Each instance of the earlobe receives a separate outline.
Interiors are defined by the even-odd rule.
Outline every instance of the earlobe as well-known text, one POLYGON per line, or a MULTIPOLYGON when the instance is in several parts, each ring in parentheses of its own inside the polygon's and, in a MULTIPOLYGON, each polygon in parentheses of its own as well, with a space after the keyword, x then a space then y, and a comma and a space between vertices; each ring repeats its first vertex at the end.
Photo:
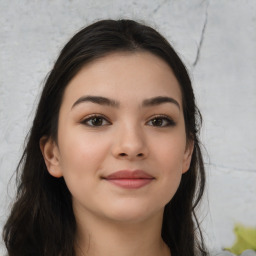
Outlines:
POLYGON ((46 165, 49 173, 53 176, 57 178, 62 177, 62 172, 60 166, 59 153, 58 146, 57 146, 55 141, 51 138, 45 136, 40 139, 40 148, 46 165))
POLYGON ((194 141, 189 141, 186 147, 186 149, 184 155, 183 164, 182 173, 184 173, 188 171, 189 170, 192 157, 192 156, 194 149, 194 141))

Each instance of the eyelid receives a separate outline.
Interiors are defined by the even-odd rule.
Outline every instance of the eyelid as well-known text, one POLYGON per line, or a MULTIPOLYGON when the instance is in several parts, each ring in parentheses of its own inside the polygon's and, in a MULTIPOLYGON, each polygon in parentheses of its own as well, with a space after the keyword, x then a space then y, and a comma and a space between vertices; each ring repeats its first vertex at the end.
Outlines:
POLYGON ((90 127, 101 127, 103 126, 112 124, 106 116, 102 114, 97 113, 93 113, 93 114, 88 115, 81 120, 80 123, 86 125, 90 127), (87 122, 93 118, 99 118, 103 119, 109 123, 104 125, 99 126, 95 126, 89 125, 85 122, 87 122))
MULTIPOLYGON (((109 120, 104 114, 94 113, 89 115, 88 115, 81 120, 80 123, 89 127, 102 127, 107 125, 111 125, 112 124, 109 120), (92 125, 88 124, 89 121, 93 119, 94 118, 98 118, 102 119, 107 122, 107 124, 97 125, 92 125)), ((146 121, 146 125, 152 126, 155 127, 162 128, 166 127, 175 126, 176 124, 176 122, 170 116, 163 114, 154 114, 148 118, 148 121, 146 121), (162 126, 153 125, 149 125, 149 121, 150 122, 154 119, 162 119, 168 122, 166 124, 162 126)))
MULTIPOLYGON (((156 115, 152 115, 146 123, 147 124, 155 118, 164 119, 168 121, 168 125, 162 126, 156 126, 154 127, 158 127, 162 128, 164 127, 175 126, 176 124, 176 123, 170 116, 163 114, 154 114, 156 115)), ((153 126, 152 124, 151 126, 153 126)))

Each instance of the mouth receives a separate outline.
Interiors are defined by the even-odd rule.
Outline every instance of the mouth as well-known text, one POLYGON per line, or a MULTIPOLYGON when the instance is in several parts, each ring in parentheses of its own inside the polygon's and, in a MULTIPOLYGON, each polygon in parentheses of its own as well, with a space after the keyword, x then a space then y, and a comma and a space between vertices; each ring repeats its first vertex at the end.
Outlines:
POLYGON ((145 186, 152 182, 155 178, 151 175, 147 173, 142 170, 137 170, 133 171, 127 170, 122 170, 115 172, 103 178, 105 180, 108 182, 112 183, 114 185, 127 189, 137 189, 145 186))

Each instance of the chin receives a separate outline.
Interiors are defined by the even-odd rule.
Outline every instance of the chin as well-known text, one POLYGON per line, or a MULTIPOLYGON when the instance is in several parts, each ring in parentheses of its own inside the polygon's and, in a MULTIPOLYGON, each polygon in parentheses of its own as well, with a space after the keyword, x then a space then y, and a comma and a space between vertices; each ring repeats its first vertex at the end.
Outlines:
POLYGON ((127 205, 126 207, 122 207, 121 209, 113 209, 113 212, 109 213, 109 218, 115 221, 123 223, 130 223, 128 224, 143 222, 148 220, 157 216, 162 218, 164 208, 158 209, 153 210, 153 208, 149 209, 146 207, 140 207, 136 206, 132 207, 127 205))

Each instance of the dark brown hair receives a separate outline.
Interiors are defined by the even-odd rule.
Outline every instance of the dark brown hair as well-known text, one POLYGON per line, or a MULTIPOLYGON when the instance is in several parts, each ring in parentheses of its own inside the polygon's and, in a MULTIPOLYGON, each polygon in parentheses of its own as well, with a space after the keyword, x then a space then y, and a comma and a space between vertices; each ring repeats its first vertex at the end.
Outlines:
POLYGON ((172 200, 165 206, 162 230, 162 238, 171 250, 173 256, 182 256, 207 255, 198 223, 195 213, 195 208, 202 197, 205 185, 205 172, 198 137, 198 133, 201 123, 201 116, 196 106, 190 79, 184 65, 169 43, 155 30, 147 26, 131 20, 101 20, 79 31, 64 47, 46 81, 32 126, 29 134, 24 152, 17 168, 18 187, 16 200, 3 231, 3 236, 9 256, 27 256, 32 255, 43 256, 74 256, 74 238, 76 231, 76 223, 72 207, 71 196, 63 178, 54 178, 48 172, 39 145, 39 140, 44 136, 51 137, 56 141, 58 128, 58 117, 64 91, 69 82, 79 71, 83 66, 92 61, 114 52, 123 51, 129 52, 140 51, 147 51, 163 59, 172 69, 179 83, 182 93, 182 99, 187 139, 194 142, 194 149, 189 171, 183 174, 179 188, 172 200))

